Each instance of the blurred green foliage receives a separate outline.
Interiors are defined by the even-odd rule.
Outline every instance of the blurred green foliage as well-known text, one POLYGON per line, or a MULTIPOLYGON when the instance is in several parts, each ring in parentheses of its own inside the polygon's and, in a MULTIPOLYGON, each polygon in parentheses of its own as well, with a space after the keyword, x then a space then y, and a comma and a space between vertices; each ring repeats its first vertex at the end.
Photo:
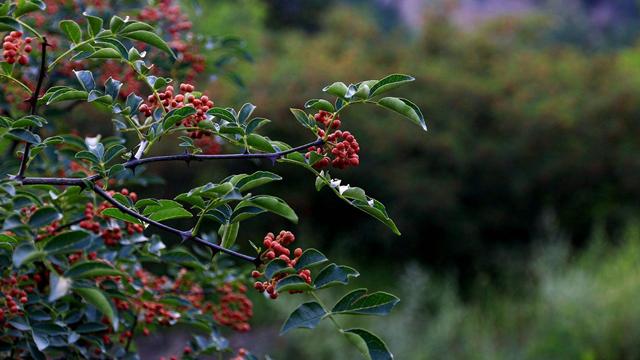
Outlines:
MULTIPOLYGON (((546 234, 525 263, 520 266, 525 274, 508 282, 507 290, 499 290, 493 282, 482 278, 473 285, 477 293, 472 301, 462 301, 459 290, 450 278, 434 275, 415 263, 406 265, 405 270, 397 275, 397 291, 403 300, 396 314, 383 323, 366 323, 385 337, 398 359, 634 359, 640 356, 637 340, 640 335, 640 310, 632 301, 640 295, 640 225, 636 222, 626 227, 626 231, 615 239, 616 245, 612 245, 601 230, 594 232, 589 247, 573 256, 567 241, 553 232, 546 234)), ((350 350, 347 342, 318 333, 313 337, 308 337, 309 332, 299 331, 286 343, 280 343, 279 353, 271 350, 273 355, 284 358, 343 359, 350 358, 350 350)), ((313 331, 331 331, 330 327, 321 327, 313 331)), ((363 319, 347 325, 364 325, 363 319)), ((287 312, 285 305, 280 304, 279 311, 287 312)), ((345 324, 347 319, 338 319, 345 324)))
MULTIPOLYGON (((357 249, 359 255, 371 255, 367 260, 385 262, 391 255, 418 258, 435 267, 457 265, 461 276, 496 265, 495 251, 518 249, 531 240, 537 223, 546 208, 557 212, 560 226, 571 235, 571 241, 579 244, 589 235, 594 220, 603 221, 610 230, 636 212, 640 195, 640 121, 640 66, 640 46, 595 54, 571 46, 550 43, 545 32, 551 21, 542 15, 499 18, 472 31, 462 31, 436 13, 427 18, 425 28, 416 36, 400 29, 382 31, 366 8, 337 6, 322 13, 322 31, 311 33, 295 30, 254 33, 263 51, 256 56, 248 89, 258 106, 258 114, 274 120, 274 134, 293 140, 296 133, 288 108, 292 106, 301 107, 304 99, 320 96, 317 89, 337 79, 353 80, 395 72, 416 73, 417 81, 410 94, 424 110, 431 131, 427 137, 414 136, 415 129, 380 111, 345 112, 343 124, 357 136, 362 146, 360 168, 347 175, 337 174, 353 185, 365 185, 384 202, 394 198, 390 213, 397 221, 404 237, 395 240, 382 231, 382 227, 350 210, 334 210, 334 201, 321 193, 306 200, 294 194, 310 192, 303 181, 291 180, 286 186, 287 198, 315 220, 302 224, 305 237, 332 243, 344 254, 357 249), (339 220, 326 226, 326 213, 339 220), (378 170, 379 176, 369 178, 364 175, 378 170)), ((241 103, 246 92, 216 84, 213 90, 222 104, 241 103)))

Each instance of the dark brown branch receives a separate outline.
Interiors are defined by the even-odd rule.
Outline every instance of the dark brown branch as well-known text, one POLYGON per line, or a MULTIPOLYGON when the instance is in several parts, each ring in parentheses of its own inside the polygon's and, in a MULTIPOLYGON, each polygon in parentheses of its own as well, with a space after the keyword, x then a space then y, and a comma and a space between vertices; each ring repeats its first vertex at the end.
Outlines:
MULTIPOLYGON (((43 82, 46 75, 47 68, 46 59, 46 50, 48 45, 46 37, 43 36, 41 46, 41 59, 40 66, 38 74, 37 83, 36 87, 31 96, 29 100, 30 104, 30 111, 31 115, 37 115, 37 109, 38 99, 42 88, 43 82)), ((26 141, 20 165, 19 170, 15 178, 19 179, 23 178, 26 170, 30 155, 31 143, 27 142, 26 141)))
POLYGON ((270 153, 247 153, 225 154, 206 155, 198 154, 189 154, 189 153, 173 155, 165 155, 131 160, 123 164, 126 168, 133 169, 140 165, 147 163, 173 161, 195 161, 235 159, 271 159, 275 160, 285 155, 307 149, 312 146, 318 146, 324 143, 323 139, 320 138, 310 143, 298 146, 287 150, 270 153))
MULTIPOLYGON (((150 219, 127 207, 118 202, 95 182, 103 177, 98 174, 83 178, 32 177, 19 176, 20 174, 13 177, 23 185, 39 185, 79 186, 85 188, 89 188, 105 200, 121 211, 139 220, 180 237, 182 241, 190 240, 212 249, 214 253, 222 252, 249 262, 253 263, 257 266, 262 263, 259 257, 252 257, 223 247, 217 244, 211 243, 201 238, 194 235, 189 231, 183 231, 150 219)), ((205 155, 186 154, 159 156, 142 159, 133 159, 123 164, 126 168, 133 169, 142 164, 146 163, 172 161, 189 161, 194 160, 198 161, 228 159, 253 159, 266 158, 275 160, 285 155, 302 150, 305 150, 312 146, 320 146, 324 141, 320 137, 313 142, 295 147, 284 151, 280 151, 272 153, 256 153, 205 155)))
POLYGON ((259 265, 260 261, 258 257, 253 257, 228 249, 216 244, 212 243, 193 235, 190 231, 182 231, 180 230, 150 219, 130 209, 118 202, 103 189, 94 183, 93 187, 93 191, 108 202, 121 211, 141 221, 178 236, 184 241, 191 240, 199 244, 210 248, 216 252, 222 252, 249 262, 259 265))

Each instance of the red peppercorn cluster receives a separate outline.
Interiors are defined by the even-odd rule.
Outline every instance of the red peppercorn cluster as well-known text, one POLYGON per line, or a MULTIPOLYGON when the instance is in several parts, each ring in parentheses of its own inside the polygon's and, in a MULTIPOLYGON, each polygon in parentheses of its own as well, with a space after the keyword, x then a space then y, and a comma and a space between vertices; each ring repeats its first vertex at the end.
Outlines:
POLYGON ((246 332, 250 330, 250 326, 248 322, 253 315, 253 305, 246 295, 246 287, 242 286, 235 288, 229 284, 225 284, 218 290, 222 295, 219 301, 219 305, 214 306, 213 311, 213 316, 216 321, 222 325, 230 327, 239 332, 246 332))
POLYGON ((3 48, 3 56, 5 61, 10 64, 13 64, 17 62, 21 65, 25 65, 29 63, 29 59, 28 54, 33 50, 31 45, 32 39, 29 37, 22 39, 23 34, 19 31, 12 31, 10 34, 4 37, 3 48))
POLYGON ((0 322, 4 321, 6 317, 20 315, 23 307, 28 301, 28 293, 34 292, 33 280, 32 282, 27 275, 18 275, 14 273, 14 274, 0 280, 0 307, 0 322))
POLYGON ((325 143, 320 147, 311 146, 305 157, 310 158, 312 151, 323 157, 313 165, 317 169, 323 169, 330 165, 339 169, 344 169, 350 166, 359 166, 359 152, 360 148, 358 143, 354 136, 348 131, 337 130, 341 125, 340 119, 329 112, 321 110, 313 116, 317 122, 325 128, 318 129, 318 136, 326 139, 325 143), (335 131, 326 135, 328 131, 335 131))
POLYGON ((195 140, 195 145, 201 149, 204 154, 212 155, 221 153, 222 145, 213 137, 210 136, 206 137, 202 137, 195 140))
POLYGON ((239 348, 237 353, 236 356, 233 357, 229 360, 245 360, 247 355, 249 354, 247 350, 243 348, 239 348))
MULTIPOLYGON (((179 93, 175 94, 174 86, 167 86, 165 91, 158 93, 157 97, 153 94, 148 97, 148 104, 144 103, 139 106, 139 111, 146 116, 151 116, 156 109, 162 105, 167 111, 181 108, 186 106, 190 106, 196 109, 196 113, 185 118, 178 125, 182 125, 186 127, 197 127, 199 123, 207 118, 206 112, 214 106, 214 102, 210 100, 208 96, 203 95, 198 98, 192 94, 195 89, 192 84, 182 83, 179 87, 179 93)), ((200 130, 191 130, 189 133, 190 137, 198 139, 210 133, 200 130)))
MULTIPOLYGON (((79 223, 80 227, 101 235, 106 245, 111 246, 118 245, 123 235, 122 230, 118 225, 103 228, 99 220, 102 219, 105 223, 110 217, 102 215, 102 211, 113 206, 105 201, 100 204, 96 210, 94 204, 90 202, 86 204, 84 214, 85 218, 86 219, 79 223)), ((127 234, 132 235, 135 233, 142 233, 144 229, 143 225, 131 223, 126 223, 126 230, 127 234)), ((128 196, 133 202, 137 201, 137 194, 134 192, 130 192, 125 188, 120 191, 121 195, 128 196)), ((113 191, 108 192, 112 196, 116 193, 113 191)))
MULTIPOLYGON (((278 258, 286 262, 289 267, 294 268, 303 252, 302 248, 296 248, 293 252, 293 257, 291 257, 291 251, 285 247, 292 244, 295 240, 294 234, 289 231, 282 230, 276 237, 273 233, 268 233, 263 240, 263 244, 266 248, 260 258, 265 262, 278 258)), ((260 292, 266 292, 270 298, 275 299, 279 296, 276 290, 276 286, 279 281, 289 274, 283 272, 275 275, 271 280, 259 281, 254 282, 254 288, 260 292)), ((307 269, 298 271, 298 275, 307 283, 311 284, 311 272, 307 269)), ((256 280, 264 275, 260 271, 254 270, 251 275, 256 280)), ((295 291, 290 291, 290 293, 295 293, 295 291)))

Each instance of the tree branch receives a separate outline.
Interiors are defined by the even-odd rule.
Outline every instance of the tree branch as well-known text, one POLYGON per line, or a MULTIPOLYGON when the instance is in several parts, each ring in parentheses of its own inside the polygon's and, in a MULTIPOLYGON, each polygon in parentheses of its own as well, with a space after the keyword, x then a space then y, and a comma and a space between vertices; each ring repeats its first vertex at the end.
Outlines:
MULTIPOLYGON (((182 231, 146 217, 135 211, 123 205, 117 201, 95 182, 103 177, 97 174, 84 178, 40 177, 25 177, 20 173, 12 178, 18 181, 23 185, 47 185, 70 186, 79 186, 84 188, 88 188, 121 211, 141 221, 149 224, 155 227, 180 237, 182 241, 190 240, 212 249, 214 253, 221 252, 255 264, 257 267, 261 262, 258 256, 254 257, 243 254, 223 247, 217 244, 211 243, 201 238, 194 235, 189 231, 182 231)), ((183 154, 151 157, 142 159, 133 159, 123 164, 123 166, 133 170, 138 166, 145 163, 172 161, 180 160, 188 162, 192 160, 201 161, 207 160, 236 159, 269 158, 274 160, 291 153, 306 149, 312 146, 317 146, 323 143, 323 139, 319 138, 313 142, 295 147, 287 150, 270 153, 254 153, 205 155, 183 154)))
POLYGON ((188 154, 190 153, 171 155, 166 155, 156 156, 139 159, 133 159, 123 164, 125 168, 134 169, 140 165, 147 163, 173 161, 193 161, 241 159, 277 159, 285 155, 302 150, 304 150, 312 146, 318 146, 324 143, 323 139, 319 138, 314 141, 307 144, 302 145, 283 151, 279 151, 271 153, 247 153, 225 154, 206 155, 198 154, 188 154))
MULTIPOLYGON (((38 100, 42 87, 44 79, 46 75, 47 68, 46 59, 46 50, 48 45, 46 37, 43 37, 41 44, 41 60, 36 87, 31 96, 29 100, 30 104, 30 111, 31 115, 37 115, 37 106, 38 100)), ((27 142, 26 141, 20 165, 19 170, 15 178, 23 178, 26 170, 30 155, 31 143, 27 142)))

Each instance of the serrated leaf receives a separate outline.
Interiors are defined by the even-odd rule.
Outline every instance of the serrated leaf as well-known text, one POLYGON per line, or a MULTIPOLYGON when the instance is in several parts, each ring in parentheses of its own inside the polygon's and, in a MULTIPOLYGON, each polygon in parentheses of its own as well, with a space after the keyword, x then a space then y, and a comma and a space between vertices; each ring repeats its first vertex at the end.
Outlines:
POLYGON ((376 83, 370 87, 370 97, 372 97, 388 91, 398 87, 406 83, 411 82, 415 80, 415 78, 411 76, 402 74, 392 74, 380 80, 376 83))
POLYGON ((394 295, 384 292, 380 292, 368 293, 366 289, 356 289, 342 297, 331 311, 334 314, 372 315, 387 315, 400 300, 394 295))
POLYGON ((225 231, 223 232, 223 236, 221 242, 222 247, 229 249, 230 248, 234 245, 237 238, 238 233, 239 229, 239 222, 237 223, 233 223, 222 225, 226 227, 225 231))
POLYGON ((296 310, 291 313, 281 329, 280 334, 284 334, 291 330, 298 328, 308 328, 310 329, 315 328, 326 314, 321 305, 316 302, 309 302, 301 304, 296 310))
POLYGON ((253 133, 248 135, 246 139, 248 144, 253 148, 265 152, 274 152, 275 150, 268 139, 266 137, 253 133))
POLYGON ((87 20, 87 28, 90 35, 93 36, 97 35, 102 29, 103 25, 103 20, 99 17, 86 14, 83 14, 87 20))
POLYGON ((427 128, 424 117, 420 109, 413 103, 407 99, 391 97, 386 97, 378 101, 379 105, 386 108, 398 113, 402 115, 421 127, 423 130, 427 131, 427 128))
POLYGON ((393 356, 388 349, 385 343, 378 337, 367 330, 354 328, 352 329, 344 330, 344 334, 351 342, 355 344, 363 355, 369 360, 392 360, 393 356))
POLYGON ((250 103, 245 103, 241 108, 239 112, 238 113, 238 122, 241 124, 245 124, 253 112, 255 110, 256 106, 250 103))
POLYGON ((148 217, 152 220, 157 221, 164 221, 172 219, 183 218, 189 218, 193 215, 188 211, 181 207, 171 207, 169 208, 161 208, 157 210, 152 212, 148 217))
POLYGON ((234 115, 228 110, 223 108, 217 107, 215 107, 207 111, 207 114, 211 115, 224 120, 235 123, 237 121, 234 115))
POLYGON ((198 263, 198 260, 190 253, 184 250, 180 249, 174 249, 167 252, 162 255, 161 258, 164 261, 177 263, 184 264, 189 264, 198 263))

